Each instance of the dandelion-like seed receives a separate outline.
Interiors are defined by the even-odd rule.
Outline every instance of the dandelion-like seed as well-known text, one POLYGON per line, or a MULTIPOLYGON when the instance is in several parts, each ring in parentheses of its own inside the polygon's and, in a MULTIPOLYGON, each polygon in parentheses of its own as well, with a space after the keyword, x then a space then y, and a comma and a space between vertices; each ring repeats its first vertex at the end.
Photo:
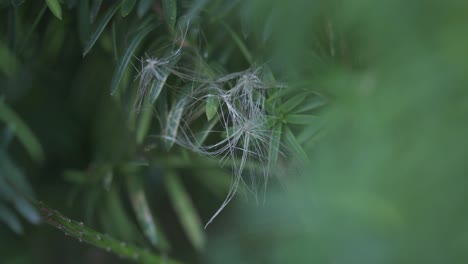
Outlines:
POLYGON ((177 73, 173 68, 173 67, 179 59, 182 53, 182 48, 184 44, 188 28, 188 24, 185 32, 181 32, 181 37, 179 40, 175 40, 174 44, 171 46, 175 47, 175 43, 180 42, 180 45, 176 49, 169 52, 165 56, 159 57, 152 57, 147 54, 145 58, 140 58, 139 60, 141 63, 141 69, 137 77, 139 81, 137 94, 135 102, 135 107, 138 112, 140 110, 144 102, 152 92, 153 89, 157 89, 159 87, 155 87, 158 82, 163 84, 167 78, 169 74, 173 73, 177 73))
POLYGON ((259 163, 263 169, 263 181, 266 187, 269 171, 267 167, 269 146, 272 139, 272 133, 268 127, 268 117, 265 110, 265 90, 274 86, 265 84, 262 78, 262 70, 259 68, 230 74, 195 89, 191 97, 196 102, 214 95, 219 102, 218 116, 223 128, 226 137, 213 145, 203 145, 194 142, 193 137, 188 127, 182 131, 182 139, 176 140, 179 144, 189 147, 199 153, 214 157, 220 157, 222 165, 229 160, 231 161, 234 179, 229 192, 224 202, 208 222, 206 226, 210 224, 213 220, 233 198, 241 185, 245 186, 256 197, 259 181, 257 173, 252 169, 245 173, 246 164, 251 161, 259 163), (222 87, 234 82, 232 88, 226 90, 222 87))
POLYGON ((137 77, 141 80, 139 82, 137 95, 135 103, 135 109, 140 110, 142 105, 144 101, 148 96, 151 92, 152 87, 156 81, 162 82, 166 79, 169 72, 168 67, 167 67, 171 61, 171 59, 176 59, 177 54, 173 54, 173 55, 167 58, 163 59, 159 59, 155 57, 152 58, 148 56, 144 59, 141 60, 142 67, 140 72, 137 77))

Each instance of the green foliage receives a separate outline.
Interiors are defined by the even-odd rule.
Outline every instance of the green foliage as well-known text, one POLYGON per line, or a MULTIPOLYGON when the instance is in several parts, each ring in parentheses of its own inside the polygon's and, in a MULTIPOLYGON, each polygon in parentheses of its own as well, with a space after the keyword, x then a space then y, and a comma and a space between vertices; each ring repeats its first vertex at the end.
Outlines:
MULTIPOLYGON (((285 123, 275 125, 281 129, 272 138, 263 119, 279 120, 273 110, 266 112, 267 90, 277 89, 273 71, 264 77, 261 70, 268 67, 250 51, 259 48, 255 43, 242 38, 233 19, 222 21, 216 14, 223 14, 227 18, 235 18, 239 6, 221 2, 196 1, 192 3, 185 1, 47 1, 43 3, 19 3, 1 5, 11 20, 1 32, 8 41, 1 45, 1 70, 5 74, 1 115, 7 141, 16 136, 34 160, 45 163, 32 165, 26 162, 15 141, 3 159, 4 164, 17 162, 26 169, 28 176, 17 173, 1 190, 10 195, 2 204, 2 220, 16 232, 24 230, 11 206, 32 223, 37 223, 37 213, 27 201, 36 199, 32 192, 17 191, 13 180, 21 179, 21 188, 38 189, 40 198, 78 218, 85 219, 86 224, 113 235, 117 239, 135 244, 130 251, 137 252, 148 246, 153 248, 154 256, 170 254, 187 261, 190 255, 204 255, 207 236, 202 227, 220 213, 239 190, 259 191, 259 183, 275 173, 276 162, 267 162, 268 157, 286 162, 291 158, 283 155, 281 131, 285 123), (47 188, 49 179, 59 181, 61 191, 50 193, 47 188), (201 188, 210 192, 197 194, 189 183, 192 177, 201 188), (185 238, 189 243, 176 251, 172 250, 185 238), (27 116, 24 122, 17 116, 16 111, 27 116), (38 84, 33 87, 26 84, 32 78, 38 84), (249 119, 258 112, 259 121, 249 119), (214 196, 205 206, 202 200, 214 196), (173 216, 178 220, 176 227, 167 223, 174 223, 173 216), (168 206, 172 214, 164 213, 168 206), (45 12, 48 7, 53 15, 45 12), (223 93, 229 97, 222 100, 223 93), (180 160, 174 164, 168 161, 180 160)), ((126 257, 132 257, 117 247, 111 246, 110 251, 126 257)), ((104 248, 103 244, 90 240, 91 245, 104 248)), ((45 221, 55 225, 58 219, 51 221, 45 216, 45 221)), ((71 236, 80 237, 75 231, 71 236)))
POLYGON ((0 99, 0 121, 3 121, 12 132, 16 135, 23 146, 28 152, 31 157, 37 161, 40 161, 44 159, 44 155, 43 150, 39 141, 34 134, 22 120, 6 105, 4 101, 0 99))
POLYGON ((157 227, 157 222, 154 216, 152 216, 151 209, 145 193, 144 186, 141 177, 128 177, 127 185, 131 203, 137 217, 140 225, 144 233, 153 246, 159 248, 163 251, 169 251, 169 246, 166 240, 159 227, 157 227))
POLYGON ((119 60, 112 79, 111 84, 111 94, 115 93, 118 87, 124 73, 137 47, 146 35, 150 33, 157 26, 150 25, 135 34, 130 41, 130 43, 119 60))
POLYGON ((101 34, 120 6, 122 2, 118 1, 112 6, 112 7, 108 8, 102 19, 98 25, 97 26, 95 31, 91 34, 87 43, 84 48, 83 55, 84 56, 89 52, 94 45, 101 34))
POLYGON ((46 0, 47 5, 50 10, 58 19, 62 20, 62 10, 60 4, 58 0, 46 0))
POLYGON ((0 0, 0 213, 0 243, 0 263, 126 263, 130 261, 145 263, 460 263, 468 261, 465 199, 466 143, 466 69, 466 4, 459 1, 312 1, 148 0, 20 1, 0 0), (38 224, 42 220, 63 232, 38 224), (50 207, 35 201, 44 200, 50 207))
POLYGON ((17 58, 12 53, 7 46, 0 42, 0 69, 3 73, 4 74, 8 76, 11 76, 15 74, 17 70, 18 64, 17 58))
POLYGON ((183 227, 185 230, 190 241, 194 247, 198 250, 202 250, 205 242, 205 238, 202 227, 201 222, 192 202, 185 189, 178 175, 173 172, 169 172, 166 176, 165 181, 167 190, 169 194, 171 201, 183 227))
POLYGON ((122 17, 125 17, 131 12, 135 5, 136 4, 136 0, 123 0, 121 6, 121 13, 122 17))
POLYGON ((165 19, 168 25, 172 28, 174 28, 176 21, 177 8, 177 4, 176 0, 163 0, 162 3, 162 5, 164 12, 165 19))
POLYGON ((219 101, 216 96, 212 95, 210 96, 208 96, 206 102, 205 113, 207 117, 208 120, 211 120, 216 114, 218 110, 219 106, 219 101))

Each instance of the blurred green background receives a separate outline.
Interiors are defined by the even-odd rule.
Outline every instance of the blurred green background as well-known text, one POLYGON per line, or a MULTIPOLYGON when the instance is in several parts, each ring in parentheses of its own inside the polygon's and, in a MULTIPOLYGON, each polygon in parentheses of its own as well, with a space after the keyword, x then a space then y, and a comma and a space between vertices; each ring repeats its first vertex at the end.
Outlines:
MULTIPOLYGON (((208 68, 228 72, 242 70, 256 63, 268 63, 277 79, 288 84, 284 98, 305 92, 321 94, 328 104, 314 113, 319 119, 304 126, 284 123, 296 136, 309 159, 303 164, 295 164, 294 151, 286 151, 280 162, 284 169, 269 181, 265 203, 246 198, 240 193, 206 230, 201 229, 223 202, 230 183, 229 169, 220 169, 217 163, 179 148, 149 152, 145 149, 151 142, 142 145, 134 140, 135 131, 127 123, 132 88, 136 71, 130 65, 121 82, 128 88, 111 97, 110 86, 117 63, 114 54, 121 54, 130 41, 127 34, 144 23, 151 12, 163 26, 148 37, 148 48, 173 37, 167 14, 167 1, 137 1, 128 17, 117 12, 88 55, 82 56, 86 41, 115 1, 103 1, 94 22, 88 18, 96 1, 60 1, 62 20, 54 16, 46 2, 2 0, 0 4, 0 154, 0 263, 132 263, 69 237, 50 226, 38 223, 38 212, 24 201, 23 194, 42 200, 57 210, 100 231, 187 263, 468 263, 467 151, 468 75, 468 1, 332 1, 310 0, 272 1, 175 1, 178 19, 190 18, 191 26, 187 38, 196 53, 203 54, 208 68), (146 198, 158 228, 170 245, 148 241, 133 210, 130 174, 141 175, 146 198), (163 179, 175 171, 180 177, 185 198, 174 198, 163 179), (188 198, 189 212, 180 213, 173 201, 188 198), (135 169, 133 163, 151 160, 150 165, 135 169), (149 2, 150 8, 143 12, 142 2, 149 2), (186 221, 195 221, 195 229, 187 226, 186 221)), ((314 103, 308 97, 300 106, 307 107, 314 103)), ((158 131, 158 126, 153 124, 150 131, 158 131)), ((134 56, 145 54, 141 48, 134 56)), ((291 146, 283 138, 285 149, 291 146)))

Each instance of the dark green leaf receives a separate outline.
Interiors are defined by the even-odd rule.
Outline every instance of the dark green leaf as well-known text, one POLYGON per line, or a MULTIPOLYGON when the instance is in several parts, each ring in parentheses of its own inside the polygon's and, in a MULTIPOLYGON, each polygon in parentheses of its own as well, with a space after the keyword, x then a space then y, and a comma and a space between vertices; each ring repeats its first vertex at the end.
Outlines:
POLYGON ((0 100, 0 121, 4 122, 12 129, 19 140, 34 160, 41 161, 44 159, 44 154, 41 145, 38 140, 33 133, 29 128, 14 111, 7 106, 4 101, 0 100))
POLYGON ((153 109, 152 107, 143 107, 142 111, 139 116, 138 123, 138 125, 136 133, 136 140, 138 144, 142 143, 150 127, 152 119, 153 109))
POLYGON ((303 130, 298 133, 297 137, 296 137, 299 144, 303 145, 307 143, 309 143, 315 139, 320 132, 323 126, 323 120, 319 119, 309 125, 305 126, 304 126, 303 130))
POLYGON ((222 23, 229 33, 234 41, 237 45, 240 51, 241 51, 248 63, 252 64, 253 62, 253 58, 250 52, 247 47, 244 43, 240 38, 237 33, 232 30, 231 27, 224 23, 222 23))
POLYGON ((167 123, 166 128, 164 132, 166 145, 167 149, 171 148, 175 141, 182 116, 186 103, 186 97, 181 97, 172 108, 169 113, 167 119, 167 123))
POLYGON ((219 101, 216 96, 211 95, 207 97, 206 103, 205 112, 208 120, 211 120, 216 114, 219 107, 219 101))
POLYGON ((276 166, 278 158, 280 151, 280 146, 282 130, 282 123, 278 121, 278 124, 274 127, 270 141, 268 155, 268 160, 269 166, 267 167, 271 170, 272 169, 276 166))
POLYGON ((168 251, 168 245, 161 233, 151 212, 146 196, 143 185, 142 180, 140 175, 134 174, 136 175, 129 175, 127 178, 127 185, 131 203, 137 217, 137 219, 145 235, 151 243, 154 246, 164 251, 168 251))
POLYGON ((279 109, 278 109, 280 113, 286 114, 290 112, 295 108, 299 106, 306 98, 306 95, 302 94, 297 94, 282 104, 280 105, 279 109))
POLYGON ((104 16, 98 25, 96 29, 91 35, 86 45, 85 46, 83 53, 83 57, 89 52, 111 19, 120 6, 121 2, 117 1, 113 6, 109 7, 104 16))
POLYGON ((179 24, 185 24, 190 21, 197 17, 206 4, 210 2, 209 0, 199 0, 197 1, 193 1, 192 5, 188 8, 188 12, 183 16, 183 21, 179 21, 179 24))
POLYGON ((220 118, 214 118, 204 125, 201 132, 196 134, 196 142, 198 145, 202 145, 207 138, 209 134, 213 131, 213 127, 218 123, 219 119, 220 118))
POLYGON ((79 2, 78 9, 78 30, 80 38, 82 44, 85 44, 89 37, 90 31, 90 21, 89 16, 90 18, 89 1, 87 0, 83 0, 79 2))
POLYGON ((94 23, 98 13, 101 7, 103 0, 92 0, 92 2, 90 14, 89 19, 90 23, 94 23))
POLYGON ((25 218, 31 223, 35 224, 39 222, 40 218, 38 213, 36 209, 26 200, 24 196, 29 198, 33 198, 33 191, 25 177, 13 163, 5 153, 0 152, 0 182, 2 186, 0 189, 2 193, 3 198, 11 201, 14 205, 17 211, 25 218))
MULTIPOLYGON (((94 220, 95 219, 96 211, 100 205, 100 200, 101 202, 103 191, 102 193, 102 189, 99 185, 95 185, 91 188, 86 190, 86 194, 83 198, 83 204, 85 207, 84 215, 84 219, 88 222, 90 222, 94 220)), ((71 193, 70 195, 71 199, 74 199, 72 195, 75 193, 71 193)), ((76 189, 75 188, 76 192, 77 194, 78 189, 76 189)), ((110 189, 106 189, 107 192, 110 189)))
POLYGON ((316 122, 320 122, 318 117, 313 115, 308 115, 295 114, 291 115, 288 115, 286 118, 287 123, 297 125, 307 125, 312 124, 316 122))
POLYGON ((73 9, 76 5, 78 0, 65 0, 65 3, 67 7, 69 10, 73 9))
MULTIPOLYGON (((22 48, 21 46, 20 53, 21 53, 24 51, 28 44, 30 44, 30 41, 29 41, 32 34, 36 29, 39 23, 42 19, 47 9, 47 5, 45 2, 35 18, 34 21, 30 27, 24 38, 22 48)), ((0 59, 1 62, 3 60, 1 59, 0 59)))
POLYGON ((23 232, 23 228, 20 221, 13 211, 6 207, 1 204, 0 205, 0 220, 4 222, 11 230, 18 234, 22 234, 23 232))
POLYGON ((307 103, 300 107, 295 110, 294 113, 301 113, 317 109, 324 106, 326 104, 326 100, 321 96, 315 96, 312 98, 307 100, 307 103))
POLYGON ((43 37, 44 45, 44 51, 47 56, 53 57, 57 57, 60 53, 63 48, 66 35, 66 24, 58 20, 49 20, 49 24, 47 26, 44 38, 43 37))
POLYGON ((165 178, 165 182, 169 197, 174 208, 185 232, 193 246, 198 250, 200 250, 204 247, 205 241, 205 237, 199 216, 191 200, 178 175, 174 172, 168 172, 165 178))
POLYGON ((39 214, 35 207, 34 207, 24 198, 20 196, 15 199, 14 204, 17 211, 26 219, 30 222, 30 223, 35 224, 39 223, 41 219, 39 214))
POLYGON ((15 189, 10 185, 4 177, 4 173, 0 167, 0 199, 7 200, 14 200, 18 196, 15 189))
POLYGON ((46 0, 47 5, 51 11, 58 19, 62 20, 62 10, 60 4, 58 0, 46 0))
POLYGON ((285 143, 286 143, 289 148, 295 155, 298 158, 303 162, 307 162, 309 159, 306 153, 298 142, 296 138, 290 129, 286 126, 284 126, 284 131, 283 129, 285 143))
POLYGON ((120 238, 129 241, 136 241, 136 236, 138 233, 135 226, 129 217, 122 202, 122 198, 119 194, 119 190, 114 186, 108 192, 106 196, 107 203, 106 206, 106 210, 102 212, 105 216, 105 218, 112 219, 113 223, 111 231, 115 234, 120 238))
POLYGON ((0 72, 3 72, 5 75, 10 77, 16 73, 19 65, 19 62, 14 53, 5 45, 0 41, 0 72))
POLYGON ((168 25, 172 28, 174 28, 176 20, 177 10, 177 5, 176 0, 162 0, 162 4, 166 21, 168 25))
POLYGON ((11 4, 16 8, 23 4, 26 0, 11 0, 11 4))
POLYGON ((5 152, 12 141, 14 135, 12 129, 8 127, 6 127, 3 132, 2 135, 2 137, 0 143, 0 148, 2 148, 5 152))
POLYGON ((154 0, 140 0, 137 9, 137 14, 140 18, 144 16, 148 11, 151 7, 151 6, 154 2, 154 0))
POLYGON ((116 68, 113 75, 111 83, 111 95, 113 95, 117 89, 119 84, 126 69, 137 47, 144 38, 147 35, 157 27, 156 25, 148 25, 147 27, 137 33, 130 41, 130 43, 119 60, 116 68))
POLYGON ((117 61, 118 59, 118 50, 117 39, 116 28, 115 21, 113 21, 112 26, 112 43, 114 59, 117 61))
POLYGON ((136 3, 136 0, 122 0, 121 11, 121 13, 122 17, 126 17, 133 9, 136 3))
MULTIPOLYGON (((270 83, 276 83, 276 80, 273 73, 271 69, 268 65, 264 65, 262 69, 263 69, 263 78, 265 82, 270 83)), ((277 90, 274 91, 277 92, 277 90)))
POLYGON ((0 176, 3 176, 6 181, 13 187, 13 189, 31 197, 33 196, 33 191, 27 180, 22 173, 11 160, 3 151, 0 151, 0 176))
POLYGON ((168 97, 167 89, 162 89, 160 93, 159 99, 157 102, 156 107, 159 114, 160 112, 160 122, 162 127, 166 127, 167 125, 167 118, 169 110, 168 97))

